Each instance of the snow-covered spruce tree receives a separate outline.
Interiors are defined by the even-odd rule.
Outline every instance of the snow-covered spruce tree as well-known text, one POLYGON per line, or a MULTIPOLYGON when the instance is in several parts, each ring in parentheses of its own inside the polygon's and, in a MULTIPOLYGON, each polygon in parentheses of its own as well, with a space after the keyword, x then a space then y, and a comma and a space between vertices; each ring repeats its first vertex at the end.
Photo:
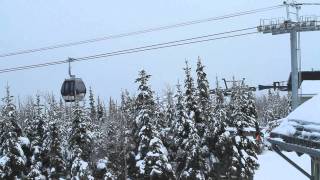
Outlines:
POLYGON ((163 101, 164 110, 163 115, 164 113, 164 120, 166 123, 166 127, 163 131, 163 142, 165 146, 166 148, 167 146, 169 157, 169 161, 173 161, 174 159, 174 152, 176 148, 175 141, 174 143, 174 139, 175 131, 174 133, 175 119, 176 119, 175 116, 176 111, 175 106, 175 99, 173 89, 169 87, 167 87, 163 101))
POLYGON ((186 141, 191 141, 189 137, 194 138, 192 137, 197 137, 198 139, 198 136, 194 136, 195 132, 195 129, 193 121, 189 120, 188 121, 188 116, 186 112, 184 98, 183 93, 181 89, 181 86, 178 82, 177 87, 177 92, 175 96, 176 100, 175 110, 175 125, 173 129, 174 134, 173 137, 173 144, 170 149, 170 150, 175 162, 174 165, 177 176, 179 177, 182 172, 185 168, 187 159, 185 158, 187 155, 187 151, 185 151, 185 147, 183 146, 186 141))
POLYGON ((185 99, 185 104, 186 112, 189 118, 195 122, 193 123, 197 123, 198 120, 199 122, 199 109, 197 103, 197 101, 195 95, 196 89, 194 86, 194 81, 191 74, 191 69, 189 66, 187 60, 186 63, 186 67, 184 68, 185 74, 185 81, 184 83, 185 91, 184 95, 185 99))
POLYGON ((269 88, 266 101, 264 105, 263 112, 264 121, 268 123, 267 124, 272 122, 273 121, 278 117, 277 112, 279 108, 278 98, 276 98, 276 96, 272 90, 270 89, 269 88), (276 108, 278 109, 275 109, 276 108))
POLYGON ((17 102, 17 108, 16 113, 17 111, 16 119, 17 117, 17 123, 20 124, 21 128, 23 129, 24 126, 22 125, 24 124, 23 119, 25 119, 25 114, 23 110, 24 110, 23 106, 23 102, 22 104, 20 97, 18 95, 17 102))
POLYGON ((202 138, 206 132, 206 128, 211 117, 210 115, 212 111, 212 102, 210 98, 210 92, 209 83, 206 76, 207 76, 205 72, 204 71, 204 65, 202 65, 200 57, 198 57, 197 67, 196 71, 197 75, 197 94, 198 106, 199 116, 196 122, 196 127, 198 131, 199 136, 202 138))
POLYGON ((63 120, 64 116, 63 115, 64 111, 59 104, 55 100, 54 96, 50 96, 48 100, 49 107, 47 108, 48 114, 48 122, 49 126, 48 130, 47 135, 44 141, 44 148, 43 146, 45 156, 43 156, 43 165, 46 169, 48 178, 55 179, 66 178, 67 172, 67 165, 65 161, 64 155, 63 155, 66 150, 65 147, 65 140, 62 136, 66 133, 66 128, 63 120))
POLYGON ((96 113, 97 111, 97 117, 98 123, 103 123, 104 119, 102 118, 105 116, 104 111, 103 105, 101 101, 99 96, 98 95, 97 101, 97 105, 96 109, 97 107, 96 113))
POLYGON ((260 134, 260 126, 259 126, 257 110, 255 101, 255 97, 254 97, 252 92, 248 88, 245 88, 245 94, 244 92, 245 98, 245 100, 247 103, 246 115, 254 125, 253 127, 256 129, 256 135, 260 134))
POLYGON ((207 168, 203 170, 206 172, 207 176, 213 167, 214 156, 212 152, 215 149, 209 149, 209 143, 207 140, 207 134, 209 130, 210 124, 214 124, 216 120, 214 116, 213 107, 213 100, 211 99, 210 92, 209 82, 208 81, 207 76, 204 70, 205 66, 202 63, 200 57, 198 57, 197 67, 196 71, 197 77, 197 88, 196 95, 197 99, 199 116, 197 121, 196 126, 198 133, 201 139, 201 144, 203 156, 205 159, 205 168, 207 168))
POLYGON ((209 179, 220 179, 224 177, 228 177, 229 174, 228 169, 231 165, 231 162, 233 154, 233 145, 232 138, 230 134, 226 129, 227 114, 224 100, 224 96, 223 92, 219 86, 217 80, 217 85, 215 97, 215 103, 214 110, 211 115, 211 120, 209 123, 208 132, 207 130, 206 137, 207 143, 209 147, 210 156, 209 161, 210 172, 209 179))
POLYGON ((86 108, 86 117, 89 117, 87 123, 87 127, 90 133, 89 135, 91 138, 93 144, 92 145, 93 148, 92 151, 91 155, 90 160, 92 163, 96 163, 98 159, 99 159, 105 156, 100 156, 101 154, 100 149, 101 151, 101 146, 105 146, 103 144, 106 140, 103 136, 103 126, 102 121, 98 120, 97 107, 95 103, 95 99, 93 91, 91 87, 90 86, 89 95, 89 106, 87 109, 84 105, 84 108, 86 108))
POLYGON ((109 101, 108 105, 109 103, 108 108, 108 118, 111 119, 116 115, 117 107, 116 103, 110 96, 109 101))
POLYGON ((22 134, 22 130, 20 126, 16 120, 17 116, 16 107, 14 104, 13 96, 11 96, 10 91, 10 87, 8 86, 6 86, 6 95, 3 99, 2 97, 3 106, 2 104, 1 114, 3 121, 8 120, 5 122, 10 122, 12 126, 11 125, 12 129, 10 130, 13 130, 17 135, 19 138, 22 134))
POLYGON ((38 178, 42 179, 46 177, 47 175, 44 165, 45 159, 47 159, 48 158, 46 153, 44 152, 45 148, 44 141, 47 135, 46 133, 48 132, 48 127, 46 123, 46 119, 45 115, 43 111, 43 106, 40 102, 40 96, 38 95, 36 96, 35 111, 33 119, 28 119, 27 123, 26 121, 27 127, 26 125, 25 131, 31 143, 31 147, 32 155, 30 160, 31 164, 30 171, 28 174, 28 178, 33 178, 37 179, 38 178))
POLYGON ((34 112, 32 111, 34 106, 30 103, 30 99, 33 101, 32 98, 30 98, 28 99, 27 97, 26 101, 22 102, 20 98, 18 96, 18 100, 17 105, 18 103, 17 110, 17 114, 16 119, 17 117, 17 122, 21 127, 23 130, 25 127, 25 120, 33 117, 32 113, 34 112))
POLYGON ((206 171, 205 160, 203 156, 202 142, 197 130, 195 123, 197 118, 196 113, 197 109, 197 105, 194 93, 195 93, 194 83, 191 74, 191 70, 186 61, 185 75, 186 73, 185 86, 185 94, 182 94, 178 87, 178 94, 177 111, 176 132, 178 133, 175 139, 178 145, 178 149, 176 157, 176 161, 177 165, 176 172, 179 179, 205 179, 207 173, 206 171))
POLYGON ((163 101, 162 100, 159 95, 157 95, 155 101, 155 108, 154 113, 155 111, 155 118, 156 126, 160 134, 160 137, 165 147, 168 148, 168 146, 167 146, 169 143, 167 137, 169 129, 169 125, 167 120, 165 109, 165 105, 163 101))
POLYGON ((121 97, 121 105, 120 107, 124 126, 125 130, 123 135, 124 137, 124 157, 123 155, 124 161, 123 161, 125 169, 124 167, 123 172, 124 179, 131 178, 136 176, 136 172, 138 171, 136 165, 135 154, 137 149, 138 143, 138 137, 136 131, 138 131, 135 121, 136 114, 135 97, 131 97, 128 91, 126 90, 122 92, 121 97))
POLYGON ((139 144, 136 153, 136 167, 138 167, 138 172, 137 170, 135 179, 174 179, 174 175, 172 167, 168 161, 167 155, 167 150, 164 146, 160 138, 160 134, 156 128, 155 124, 157 124, 156 120, 155 103, 153 97, 153 93, 148 83, 150 76, 143 69, 139 74, 139 78, 135 81, 139 84, 138 91, 138 95, 136 100, 137 108, 138 115, 135 122, 139 130, 138 139, 139 144))
POLYGON ((118 145, 116 146, 117 150, 117 163, 114 170, 116 175, 118 179, 126 179, 128 173, 127 170, 127 155, 129 142, 127 137, 128 133, 127 119, 125 117, 122 113, 121 108, 117 108, 119 109, 117 112, 118 115, 117 116, 118 123, 117 124, 118 128, 117 135, 117 143, 118 145))
MULTIPOLYGON (((164 111, 164 118, 166 123, 167 131, 171 131, 170 130, 174 125, 175 108, 174 95, 174 90, 172 88, 168 87, 167 88, 165 92, 165 96, 163 101, 164 111)), ((168 133, 170 132, 166 132, 168 133)))
POLYGON ((33 111, 34 111, 32 119, 27 119, 26 121, 26 125, 27 125, 24 130, 27 135, 29 138, 33 146, 34 145, 40 145, 43 143, 43 139, 47 129, 45 119, 46 118, 44 113, 43 110, 43 106, 40 101, 40 96, 38 95, 36 95, 36 102, 35 100, 33 111))
POLYGON ((164 110, 164 106, 159 95, 156 95, 155 102, 155 118, 157 118, 158 119, 154 122, 158 123, 156 124, 158 129, 160 130, 159 133, 160 131, 161 139, 163 140, 165 139, 165 135, 167 126, 167 123, 165 117, 164 110))
POLYGON ((252 111, 250 104, 249 88, 244 85, 239 86, 234 86, 232 90, 232 94, 230 104, 229 106, 230 116, 232 124, 237 130, 236 134, 233 140, 234 145, 233 150, 233 155, 231 165, 229 169, 230 176, 234 176, 238 178, 247 179, 253 176, 254 170, 258 168, 257 156, 256 152, 257 146, 254 140, 246 136, 245 136, 244 132, 245 128, 251 127, 255 127, 256 121, 250 111, 252 111))
POLYGON ((52 95, 48 97, 47 100, 48 107, 46 108, 47 110, 47 117, 50 123, 53 120, 57 121, 58 123, 62 123, 64 116, 64 108, 63 103, 61 106, 59 101, 59 104, 53 95, 52 95))
MULTIPOLYGON (((68 118, 67 120, 66 110, 64 110, 70 108, 66 106, 65 107, 63 100, 60 98, 59 102, 58 102, 53 95, 48 102, 49 106, 47 112, 48 110, 48 118, 49 122, 56 122, 56 123, 59 128, 59 135, 61 139, 62 145, 63 146, 67 147, 68 139, 67 137, 69 136, 68 131, 71 126, 71 123, 68 118)), ((67 148, 64 148, 64 150, 67 150, 67 148)))
POLYGON ((89 91, 89 113, 91 121, 96 122, 97 122, 97 114, 95 102, 94 95, 92 90, 90 86, 89 91))
POLYGON ((64 159, 63 152, 63 148, 61 141, 61 132, 60 127, 61 129, 61 124, 56 121, 58 120, 52 119, 50 123, 49 122, 50 130, 49 136, 46 140, 46 146, 45 151, 47 154, 47 164, 48 178, 54 179, 65 178, 66 178, 67 172, 67 164, 64 159))
POLYGON ((1 110, 0 129, 0 179, 19 179, 24 178, 24 173, 27 169, 26 165, 27 163, 27 159, 23 150, 21 144, 29 145, 29 139, 21 137, 22 133, 20 126, 17 124, 16 113, 16 108, 13 102, 13 98, 10 94, 9 88, 7 85, 6 90, 6 96, 2 100, 4 104, 3 105, 1 110), (19 141, 23 141, 22 143, 19 141))
POLYGON ((256 98, 256 102, 255 100, 257 110, 258 118, 259 123, 263 126, 266 126, 267 124, 266 118, 264 116, 266 113, 265 112, 267 101, 267 97, 264 93, 264 95, 258 96, 256 98))
POLYGON ((70 169, 71 179, 92 179, 91 173, 92 175, 90 160, 92 148, 92 137, 90 136, 91 132, 89 130, 89 118, 84 112, 83 107, 79 106, 79 102, 76 102, 73 108, 72 126, 69 140, 70 160, 71 164, 70 165, 70 169))
MULTIPOLYGON (((126 143, 126 129, 125 120, 122 115, 121 113, 120 106, 119 108, 115 101, 110 98, 109 104, 110 104, 108 115, 108 119, 107 117, 106 122, 104 125, 103 134, 103 139, 102 143, 106 146, 102 147, 104 152, 105 152, 104 156, 107 156, 109 161, 113 163, 109 163, 108 168, 110 170, 113 172, 112 174, 119 179, 125 179, 125 171, 126 167, 125 163, 126 149, 127 144, 126 143)), ((98 173, 99 172, 101 171, 97 169, 98 173)))
POLYGON ((58 110, 59 108, 59 113, 61 113, 62 120, 63 119, 67 119, 67 110, 68 108, 65 103, 63 99, 61 98, 59 99, 59 103, 58 110))

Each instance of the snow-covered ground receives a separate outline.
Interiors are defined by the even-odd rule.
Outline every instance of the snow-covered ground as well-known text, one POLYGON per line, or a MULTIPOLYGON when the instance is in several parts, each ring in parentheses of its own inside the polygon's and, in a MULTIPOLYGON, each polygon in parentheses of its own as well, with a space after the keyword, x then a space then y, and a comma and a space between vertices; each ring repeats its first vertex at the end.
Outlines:
MULTIPOLYGON (((258 156, 260 165, 260 167, 256 172, 254 180, 307 180, 308 178, 301 173, 290 164, 277 154, 275 152, 269 151, 265 151, 264 153, 258 156)), ((283 152, 284 154, 299 165, 305 170, 309 173, 310 173, 310 157, 306 155, 303 155, 299 157, 296 153, 292 152, 283 152)))

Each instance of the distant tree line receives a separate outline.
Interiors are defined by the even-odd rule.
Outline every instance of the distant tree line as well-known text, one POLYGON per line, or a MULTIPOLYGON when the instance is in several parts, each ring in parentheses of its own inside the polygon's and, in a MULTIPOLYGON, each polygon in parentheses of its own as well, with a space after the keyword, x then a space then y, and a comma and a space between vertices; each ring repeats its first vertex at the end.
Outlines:
POLYGON ((256 104, 258 116, 258 120, 261 125, 267 127, 271 129, 278 125, 277 119, 278 120, 284 118, 290 113, 291 109, 291 99, 290 101, 291 96, 289 95, 281 95, 279 91, 277 90, 273 90, 269 89, 267 94, 262 95, 257 97, 256 100, 256 104))
POLYGON ((214 95, 210 94, 210 87, 204 67, 199 59, 197 63, 196 74, 196 80, 191 74, 191 69, 187 62, 184 69, 185 75, 183 84, 178 83, 175 90, 168 88, 161 99, 152 89, 148 82, 151 77, 145 70, 141 70, 136 80, 137 90, 136 95, 131 95, 126 91, 122 92, 120 103, 110 98, 108 105, 104 104, 100 98, 96 98, 90 88, 88 102, 77 102, 71 105, 67 104, 53 96, 29 98, 28 102, 15 104, 7 86, 6 95, 2 100, 0 124, 0 179, 121 179, 183 180, 228 179, 250 179, 258 167, 257 156, 258 147, 254 138, 247 136, 244 132, 246 128, 252 127, 259 131, 259 125, 254 95, 246 84, 233 84, 231 96, 226 98, 221 88, 217 86, 214 95), (236 131, 230 132, 227 127, 233 127, 236 131))

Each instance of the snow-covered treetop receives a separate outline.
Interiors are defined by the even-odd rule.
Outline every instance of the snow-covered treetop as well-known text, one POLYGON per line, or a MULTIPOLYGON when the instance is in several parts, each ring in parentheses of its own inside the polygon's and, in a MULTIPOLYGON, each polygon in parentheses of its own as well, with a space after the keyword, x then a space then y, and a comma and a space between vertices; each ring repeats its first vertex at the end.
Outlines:
POLYGON ((13 102, 13 96, 10 95, 10 89, 8 85, 6 88, 6 95, 2 100, 4 104, 2 108, 2 116, 7 117, 12 117, 16 115, 16 111, 15 110, 16 108, 13 102))

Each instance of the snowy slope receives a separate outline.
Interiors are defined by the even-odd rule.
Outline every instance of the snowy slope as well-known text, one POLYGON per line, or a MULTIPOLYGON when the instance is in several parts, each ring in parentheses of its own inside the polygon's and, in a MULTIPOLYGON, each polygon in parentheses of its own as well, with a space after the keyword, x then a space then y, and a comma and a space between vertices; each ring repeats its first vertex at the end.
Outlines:
MULTIPOLYGON (((256 172, 254 180, 308 180, 308 178, 301 173, 276 153, 271 151, 266 151, 262 154, 258 156, 259 160, 260 167, 256 172)), ((309 173, 310 173, 310 160, 309 156, 305 155, 303 155, 300 157, 295 154, 296 153, 290 152, 283 152, 285 155, 298 164, 305 170, 309 173)))

